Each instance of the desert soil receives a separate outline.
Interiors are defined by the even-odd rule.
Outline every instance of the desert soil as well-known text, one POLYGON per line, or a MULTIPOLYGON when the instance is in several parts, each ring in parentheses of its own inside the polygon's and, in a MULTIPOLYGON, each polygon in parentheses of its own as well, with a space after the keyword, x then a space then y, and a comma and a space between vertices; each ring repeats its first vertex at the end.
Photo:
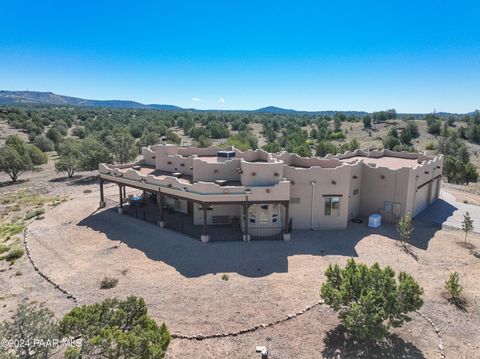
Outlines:
MULTIPOLYGON (((448 358, 474 358, 480 356, 480 292, 477 285, 480 278, 480 260, 459 244, 464 239, 461 232, 437 228, 417 222, 412 249, 417 259, 403 252, 398 245, 395 229, 387 225, 373 231, 363 224, 353 225, 347 230, 320 232, 296 231, 291 242, 272 241, 244 242, 219 242, 203 244, 199 241, 130 217, 118 215, 115 210, 116 189, 108 188, 109 208, 97 212, 98 193, 85 194, 51 209, 42 220, 32 222, 27 230, 33 258, 41 269, 59 284, 80 299, 81 304, 92 303, 108 297, 143 296, 148 304, 150 313, 159 322, 165 322, 172 333, 190 335, 235 331, 282 318, 319 300, 319 289, 324 279, 324 272, 329 263, 344 263, 351 257, 368 264, 376 263, 412 273, 425 290, 423 312, 440 328, 448 358), (442 295, 444 282, 450 271, 459 271, 468 304, 467 312, 462 311, 447 302, 442 295), (104 276, 119 278, 118 287, 108 290, 100 290, 99 285, 104 276), (228 280, 222 280, 222 274, 228 274, 228 280)), ((303 315, 277 326, 234 337, 201 341, 173 340, 166 358, 258 358, 255 345, 269 345, 271 358, 305 358, 334 357, 335 350, 345 351, 334 330, 338 324, 335 314, 325 306, 319 306, 303 315)), ((394 331, 393 345, 379 357, 439 358, 438 337, 424 319, 413 313, 413 320, 402 328, 394 331)), ((41 298, 60 315, 72 308, 73 303, 63 299, 52 289, 45 286, 32 288, 33 292, 22 294, 41 298), (58 297, 57 301, 48 299, 50 295, 58 297)), ((2 314, 10 314, 23 290, 17 288, 17 296, 3 299, 5 307, 2 314)), ((24 273, 19 280, 10 269, 11 287, 23 286, 28 273, 24 273)), ((480 247, 480 236, 472 235, 471 242, 480 247)), ((356 357, 361 355, 354 350, 344 357, 356 357)))
MULTIPOLYGON (((51 153, 49 162, 37 171, 24 174, 20 183, 10 186, 7 176, 0 174, 0 195, 26 188, 39 193, 51 195, 66 195, 71 199, 55 207, 48 207, 43 219, 29 221, 27 230, 32 256, 41 270, 79 299, 81 304, 93 303, 108 297, 137 295, 145 298, 151 315, 160 323, 165 322, 172 333, 188 335, 229 332, 280 319, 318 301, 325 270, 330 263, 344 264, 350 256, 369 265, 375 262, 412 273, 424 289, 424 305, 420 311, 431 318, 440 331, 447 358, 480 358, 480 259, 472 254, 480 249, 480 234, 471 234, 471 243, 478 249, 470 250, 457 243, 463 241, 463 232, 442 229, 423 223, 415 223, 413 250, 416 259, 400 250, 395 228, 385 225, 373 231, 363 224, 352 224, 346 231, 294 232, 292 241, 219 242, 205 244, 177 233, 116 213, 117 188, 112 185, 105 187, 109 207, 98 212, 98 186, 94 172, 84 173, 70 181, 54 170, 55 154, 51 153), (459 271, 467 306, 467 311, 459 310, 444 299, 444 283, 451 271, 459 271), (104 275, 120 279, 117 287, 109 290, 98 289, 104 275), (221 279, 223 274, 228 274, 228 280, 221 279)), ((393 331, 389 346, 366 353, 353 344, 346 346, 339 333, 337 316, 327 306, 318 306, 302 315, 278 325, 239 336, 199 341, 173 339, 168 350, 166 358, 260 358, 254 347, 262 344, 269 348, 269 358, 334 358, 339 351, 342 358, 439 358, 438 337, 431 326, 417 314, 412 314, 412 321, 393 331)), ((43 303, 54 311, 59 318, 74 307, 74 302, 37 275, 25 255, 13 265, 0 260, 0 320, 10 318, 20 300, 26 298, 43 303)), ((448 190, 460 201, 479 203, 479 196, 463 192, 461 187, 447 185, 448 190)))

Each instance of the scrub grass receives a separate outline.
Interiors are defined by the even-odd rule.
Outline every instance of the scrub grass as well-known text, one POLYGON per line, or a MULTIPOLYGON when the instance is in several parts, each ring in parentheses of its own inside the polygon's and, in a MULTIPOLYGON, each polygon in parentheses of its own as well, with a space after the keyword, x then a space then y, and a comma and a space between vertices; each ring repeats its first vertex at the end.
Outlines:
POLYGON ((17 205, 21 208, 30 207, 37 207, 42 206, 46 204, 56 205, 68 200, 68 196, 45 196, 25 188, 14 192, 10 192, 3 195, 1 201, 0 199, 0 204, 7 205, 17 205))
POLYGON ((14 264, 17 259, 21 258, 24 254, 24 250, 21 248, 13 248, 15 249, 11 249, 3 258, 5 260, 9 262, 11 263, 9 264, 14 264))
POLYGON ((1 224, 0 227, 0 241, 8 240, 9 239, 13 236, 17 234, 22 232, 26 226, 22 223, 10 223, 8 224, 1 224))
POLYGON ((37 217, 45 213, 45 209, 43 208, 38 208, 40 209, 31 210, 33 211, 28 211, 26 215, 25 216, 25 220, 27 220, 31 219, 35 217, 37 217))

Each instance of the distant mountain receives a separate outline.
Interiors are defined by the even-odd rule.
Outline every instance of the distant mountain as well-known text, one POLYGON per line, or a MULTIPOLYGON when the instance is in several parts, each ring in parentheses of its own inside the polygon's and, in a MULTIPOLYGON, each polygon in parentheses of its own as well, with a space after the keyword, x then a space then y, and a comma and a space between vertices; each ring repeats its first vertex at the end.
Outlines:
MULTIPOLYGON (((171 111, 195 111, 204 112, 208 111, 229 112, 262 113, 269 113, 283 115, 314 115, 333 116, 335 113, 340 112, 348 116, 353 115, 360 117, 364 116, 369 113, 362 111, 300 111, 292 109, 288 109, 272 106, 265 107, 255 110, 200 110, 192 108, 182 108, 177 106, 165 104, 143 104, 138 102, 125 100, 92 100, 60 95, 50 92, 24 91, 4 91, 0 90, 0 105, 19 105, 23 104, 42 105, 71 106, 99 107, 106 108, 153 109, 171 111)), ((408 116, 420 117, 423 114, 416 114, 398 113, 399 119, 408 116)), ((441 116, 446 116, 451 114, 444 112, 436 112, 441 116)))
POLYGON ((50 105, 67 106, 103 107, 113 108, 154 109, 175 111, 176 110, 184 110, 181 108, 173 105, 155 104, 146 105, 135 101, 115 100, 92 100, 66 96, 55 94, 51 92, 23 91, 0 91, 0 105, 25 104, 50 105))
POLYGON ((261 108, 251 112, 271 113, 275 114, 292 115, 301 115, 305 114, 312 115, 333 116, 338 112, 340 112, 348 116, 351 115, 360 116, 364 116, 369 113, 363 111, 305 111, 301 111, 290 109, 286 109, 278 107, 272 106, 261 108))

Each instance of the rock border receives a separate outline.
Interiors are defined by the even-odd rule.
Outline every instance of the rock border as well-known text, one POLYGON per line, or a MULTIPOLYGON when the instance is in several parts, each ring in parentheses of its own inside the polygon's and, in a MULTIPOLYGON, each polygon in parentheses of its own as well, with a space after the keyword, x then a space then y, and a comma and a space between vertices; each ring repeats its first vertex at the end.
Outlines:
POLYGON ((443 343, 443 339, 441 335, 440 334, 440 330, 428 316, 418 311, 414 311, 425 320, 426 320, 428 324, 432 327, 437 335, 438 339, 438 347, 440 351, 440 356, 442 359, 446 358, 446 354, 443 343))
POLYGON ((50 277, 40 270, 35 262, 32 257, 31 254, 28 242, 28 238, 27 233, 28 229, 26 227, 23 232, 23 242, 25 249, 26 254, 29 261, 32 265, 34 270, 57 290, 64 294, 67 298, 72 300, 77 307, 78 305, 78 298, 76 297, 51 279, 50 277))
POLYGON ((315 303, 304 308, 304 309, 292 314, 288 314, 287 316, 277 320, 270 322, 261 324, 234 332, 226 332, 207 335, 200 334, 194 335, 184 335, 175 333, 171 333, 171 339, 197 340, 202 341, 200 340, 219 338, 230 337, 234 337, 240 335, 254 332, 258 330, 267 328, 281 323, 286 322, 295 318, 320 305, 324 304, 324 300, 320 300, 315 303))

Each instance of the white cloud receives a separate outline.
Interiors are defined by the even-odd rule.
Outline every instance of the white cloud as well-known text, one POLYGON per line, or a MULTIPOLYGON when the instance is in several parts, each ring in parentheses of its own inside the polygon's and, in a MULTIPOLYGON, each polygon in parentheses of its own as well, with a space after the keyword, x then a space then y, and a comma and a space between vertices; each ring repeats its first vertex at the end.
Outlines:
POLYGON ((217 102, 223 104, 227 101, 222 97, 220 97, 217 102))
POLYGON ((194 102, 200 102, 200 98, 196 97, 193 97, 192 100, 194 102))

